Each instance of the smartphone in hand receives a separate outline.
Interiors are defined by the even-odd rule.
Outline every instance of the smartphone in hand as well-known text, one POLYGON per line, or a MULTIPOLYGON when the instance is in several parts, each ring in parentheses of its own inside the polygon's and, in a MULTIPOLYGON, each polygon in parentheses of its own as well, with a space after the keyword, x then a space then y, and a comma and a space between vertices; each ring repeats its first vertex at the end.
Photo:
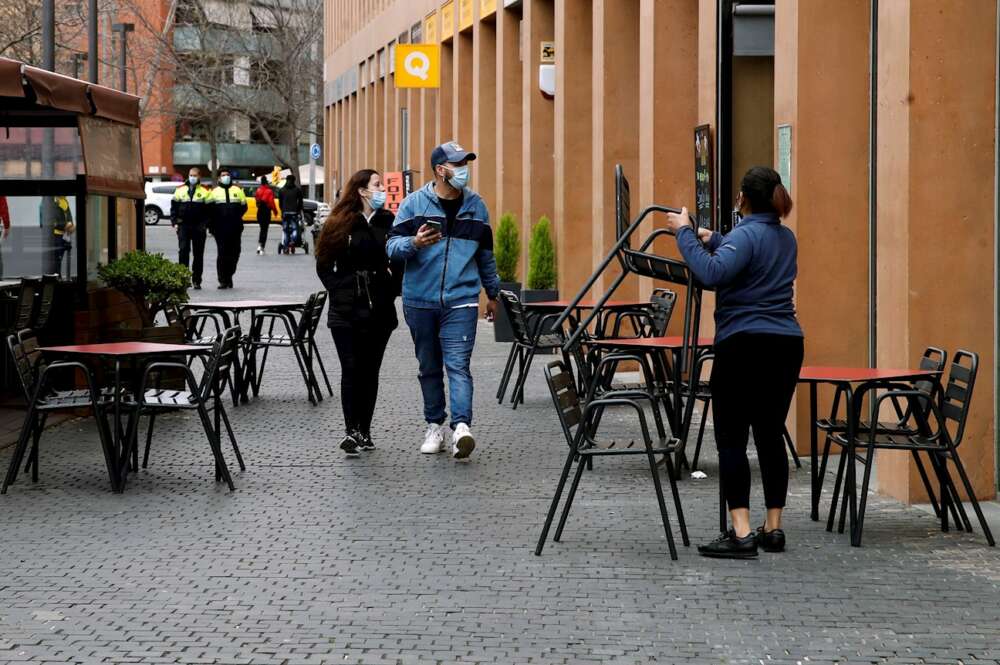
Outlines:
POLYGON ((442 232, 442 226, 441 222, 432 220, 427 220, 423 224, 435 231, 440 235, 442 232))

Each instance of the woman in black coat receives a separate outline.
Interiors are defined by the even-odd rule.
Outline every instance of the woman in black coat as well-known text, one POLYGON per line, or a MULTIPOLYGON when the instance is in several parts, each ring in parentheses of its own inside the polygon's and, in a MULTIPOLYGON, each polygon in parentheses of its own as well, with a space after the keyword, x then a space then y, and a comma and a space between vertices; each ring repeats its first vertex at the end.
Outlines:
POLYGON ((341 397, 346 433, 339 447, 349 456, 357 456, 360 450, 375 450, 370 430, 377 400, 379 372, 389 337, 398 324, 395 299, 400 294, 403 270, 401 266, 392 266, 386 254, 386 240, 395 220, 393 214, 384 209, 386 195, 380 174, 368 168, 353 174, 323 226, 316 244, 317 273, 329 293, 328 321, 341 364, 341 397))

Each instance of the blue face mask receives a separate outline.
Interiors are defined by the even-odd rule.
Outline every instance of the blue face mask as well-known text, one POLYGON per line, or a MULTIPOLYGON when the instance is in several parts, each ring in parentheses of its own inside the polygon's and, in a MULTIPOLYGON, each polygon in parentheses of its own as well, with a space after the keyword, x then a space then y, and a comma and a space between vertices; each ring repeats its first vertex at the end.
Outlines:
POLYGON ((468 183, 470 170, 468 165, 453 167, 451 177, 447 178, 448 183, 456 190, 462 190, 468 183))
POLYGON ((231 177, 229 176, 222 176, 220 179, 220 183, 224 186, 228 187, 231 183, 231 177))
POLYGON ((188 176, 188 181, 190 185, 197 185, 199 180, 199 178, 195 176, 188 176))
POLYGON ((373 191, 371 197, 370 203, 371 207, 375 210, 380 210, 384 206, 386 199, 386 193, 383 191, 373 191))

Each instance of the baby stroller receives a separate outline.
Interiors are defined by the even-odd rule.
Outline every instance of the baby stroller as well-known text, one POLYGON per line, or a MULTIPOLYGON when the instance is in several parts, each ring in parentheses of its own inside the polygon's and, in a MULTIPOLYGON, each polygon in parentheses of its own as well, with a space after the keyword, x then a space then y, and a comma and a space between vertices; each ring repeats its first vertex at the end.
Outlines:
POLYGON ((303 215, 296 213, 283 213, 282 226, 282 239, 278 249, 279 254, 294 254, 296 248, 301 248, 305 253, 309 253, 309 243, 304 240, 305 226, 303 219, 303 215))

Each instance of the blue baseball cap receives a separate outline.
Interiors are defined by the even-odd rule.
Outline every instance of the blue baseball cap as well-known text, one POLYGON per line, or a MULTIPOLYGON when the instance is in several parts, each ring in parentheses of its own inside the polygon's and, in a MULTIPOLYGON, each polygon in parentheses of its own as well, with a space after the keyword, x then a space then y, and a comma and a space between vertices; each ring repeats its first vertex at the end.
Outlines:
POLYGON ((458 163, 464 161, 474 161, 476 158, 476 154, 472 152, 464 150, 457 142, 451 141, 441 144, 433 149, 430 159, 432 168, 438 165, 448 163, 458 163))

